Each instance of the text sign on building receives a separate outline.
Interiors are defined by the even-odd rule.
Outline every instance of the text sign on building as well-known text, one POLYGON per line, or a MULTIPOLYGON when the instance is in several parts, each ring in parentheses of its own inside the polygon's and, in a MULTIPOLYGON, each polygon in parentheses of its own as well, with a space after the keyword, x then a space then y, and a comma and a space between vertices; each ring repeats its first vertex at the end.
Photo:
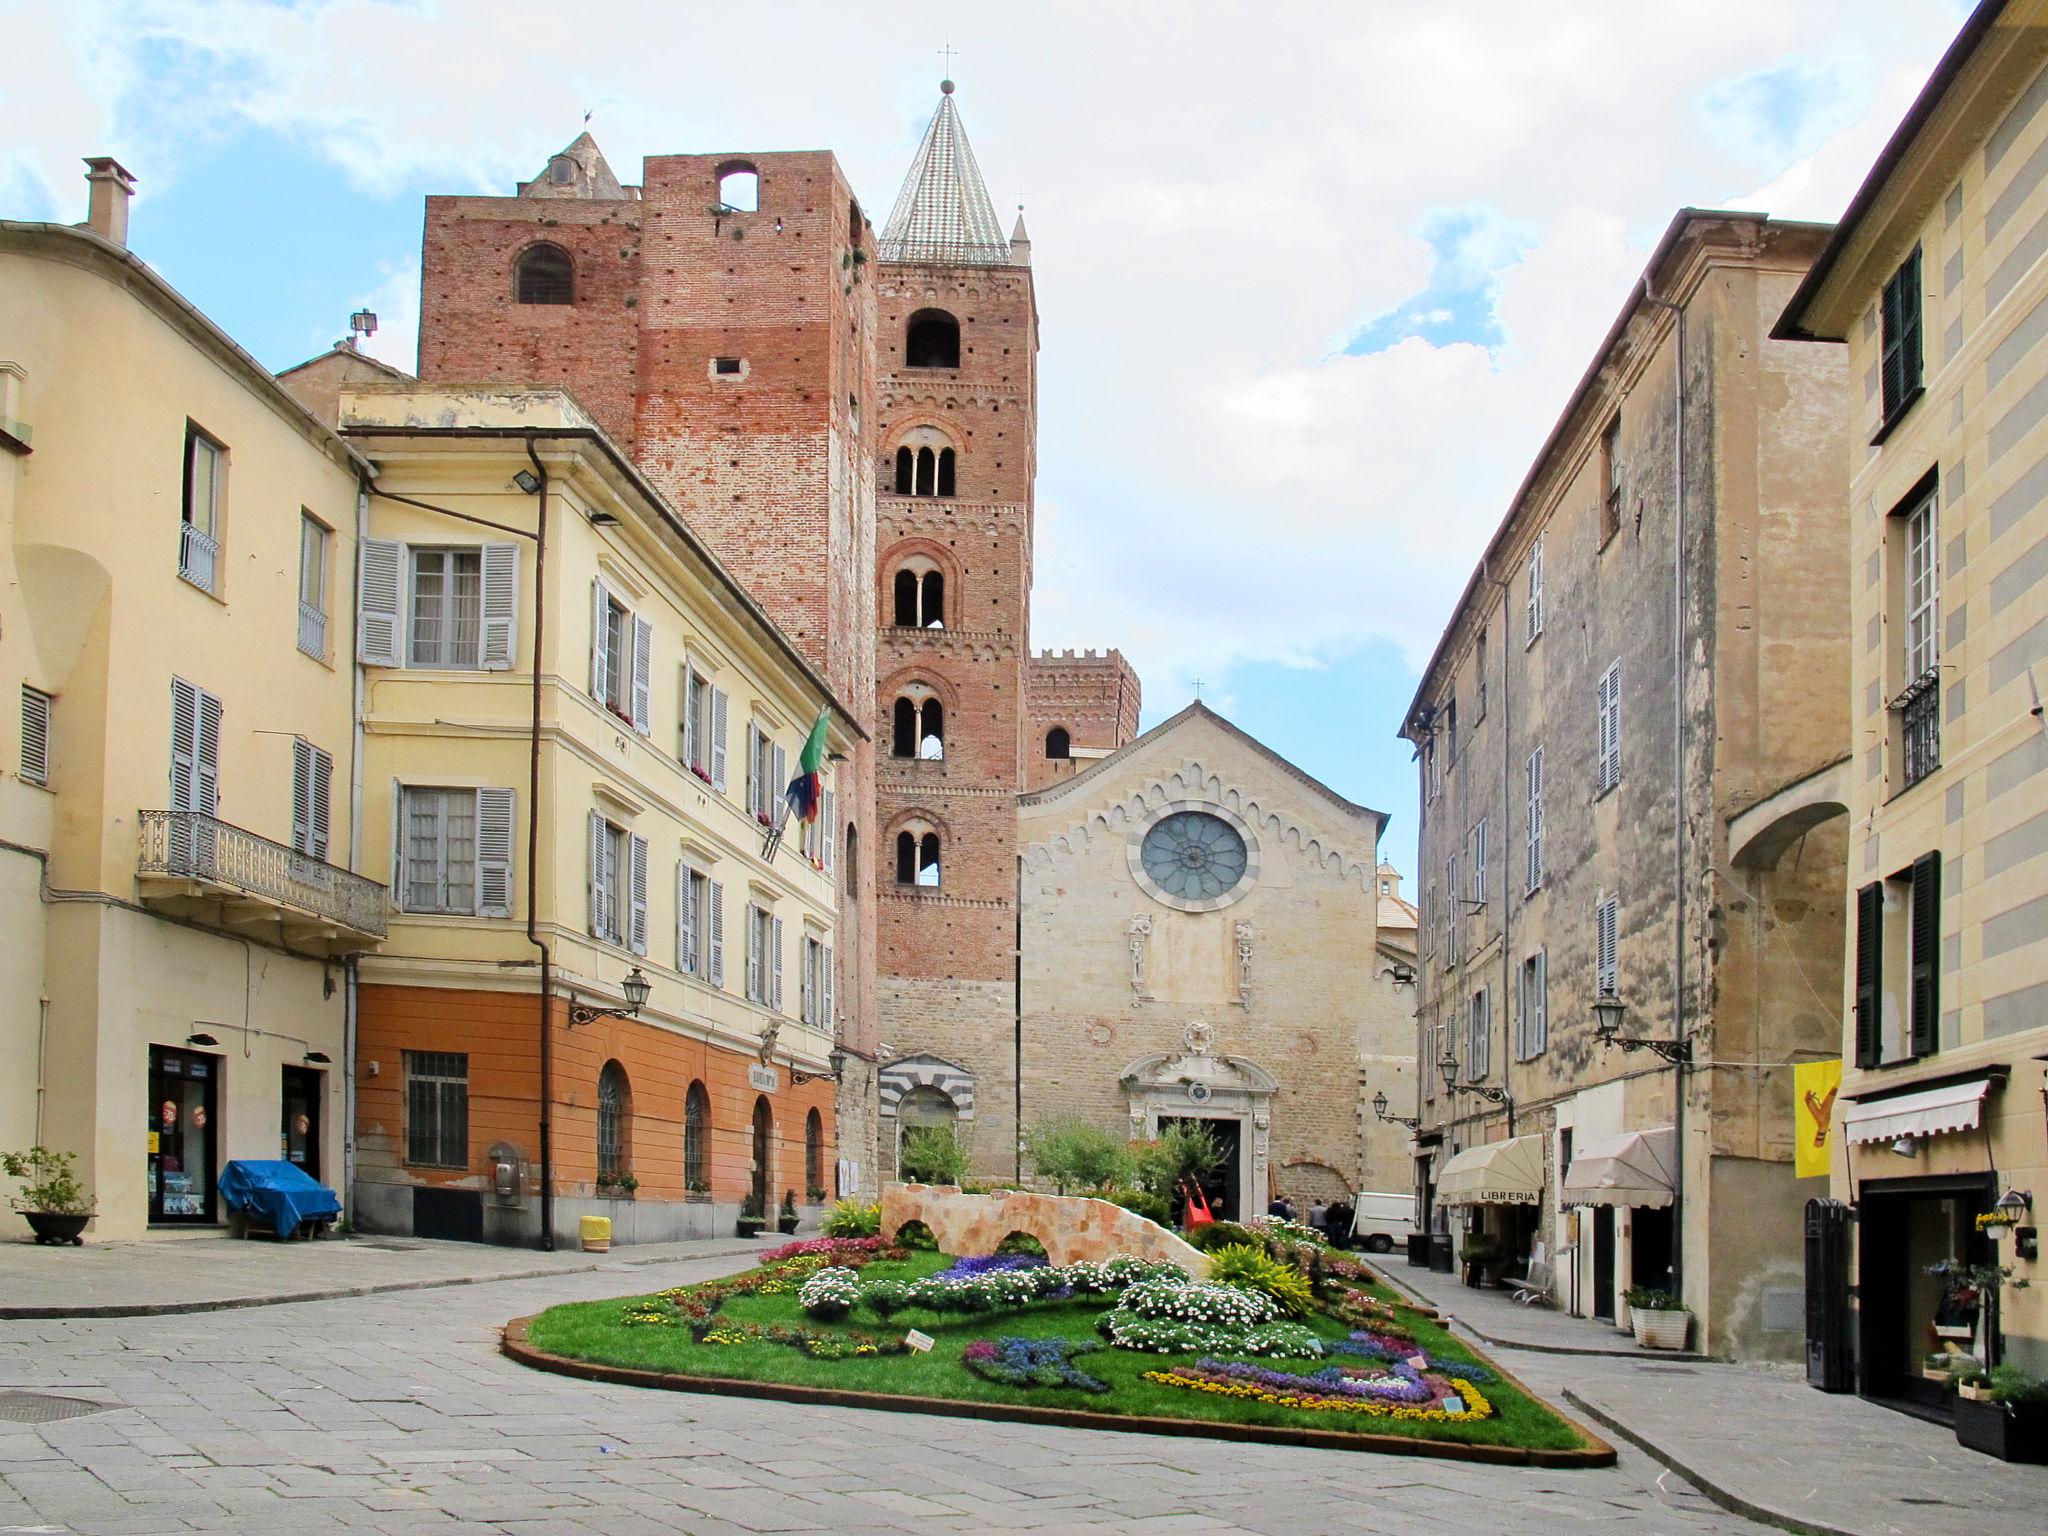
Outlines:
POLYGON ((764 1092, 775 1092, 779 1087, 779 1075, 774 1068, 756 1063, 749 1067, 749 1079, 751 1087, 764 1092))

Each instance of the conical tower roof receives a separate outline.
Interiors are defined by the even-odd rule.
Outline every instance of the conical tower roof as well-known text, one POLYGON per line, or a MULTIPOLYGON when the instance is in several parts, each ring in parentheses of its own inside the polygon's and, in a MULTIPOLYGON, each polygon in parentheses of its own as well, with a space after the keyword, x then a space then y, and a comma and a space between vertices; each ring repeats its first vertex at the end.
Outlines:
POLYGON ((953 96, 953 82, 941 82, 942 97, 881 235, 878 251, 881 261, 958 265, 1009 265, 1012 259, 1010 241, 1004 236, 969 144, 953 96))

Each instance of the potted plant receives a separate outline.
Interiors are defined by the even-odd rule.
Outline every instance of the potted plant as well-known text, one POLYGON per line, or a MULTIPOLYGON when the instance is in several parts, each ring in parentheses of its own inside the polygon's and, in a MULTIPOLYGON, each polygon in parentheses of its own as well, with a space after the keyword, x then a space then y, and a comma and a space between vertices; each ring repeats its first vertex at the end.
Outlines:
POLYGON ((596 1181, 597 1194, 602 1198, 619 1199, 632 1199, 639 1182, 636 1177, 628 1173, 614 1174, 600 1174, 596 1181))
POLYGON ((1936 1350, 1928 1353, 1923 1360, 1922 1374, 1925 1379, 1944 1385, 1951 1384, 1955 1378, 1956 1364, 1962 1357, 1947 1350, 1936 1350))
POLYGON ((1959 1396, 1955 1406, 1955 1434, 1959 1444, 2009 1462, 2048 1463, 2048 1380, 2033 1376, 2011 1365, 1992 1367, 1983 1395, 1959 1396))
POLYGON ((709 1203, 711 1199, 711 1191, 709 1183, 702 1179, 692 1179, 687 1182, 686 1191, 686 1203, 709 1203))
POLYGON ((761 1200, 757 1194, 750 1192, 742 1202, 736 1224, 736 1235, 741 1238, 758 1238, 765 1224, 761 1200))
POLYGON ((94 1202, 73 1171, 75 1153, 54 1151, 38 1144, 24 1153, 0 1153, 0 1167, 9 1177, 23 1181, 24 1187, 13 1200, 14 1208, 24 1215, 38 1243, 83 1245, 82 1231, 94 1215, 94 1202))
POLYGON ((1974 1356, 1960 1355, 1953 1358, 1958 1362, 1949 1375, 1959 1397, 1975 1401, 1990 1401, 1991 1390, 1989 1375, 1974 1356))
POLYGON ((1687 1345, 1691 1314, 1675 1296, 1662 1289, 1646 1287, 1630 1287, 1623 1297, 1630 1309, 1633 1332, 1638 1344, 1645 1348, 1683 1350, 1687 1345))
POLYGON ((797 1230, 799 1218, 795 1193, 793 1189, 785 1190, 778 1215, 777 1226, 779 1234, 787 1235, 794 1234, 797 1230))
POLYGON ((824 1188, 817 1186, 810 1186, 807 1190, 807 1203, 814 1206, 821 1206, 827 1197, 827 1192, 824 1188))

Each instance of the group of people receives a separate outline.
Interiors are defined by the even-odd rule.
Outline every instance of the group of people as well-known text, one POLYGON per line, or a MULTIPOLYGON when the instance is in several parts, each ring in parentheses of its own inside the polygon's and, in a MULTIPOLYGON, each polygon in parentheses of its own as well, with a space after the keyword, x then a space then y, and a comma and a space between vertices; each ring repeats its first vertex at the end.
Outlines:
MULTIPOLYGON (((1354 1206, 1342 1199, 1326 1205, 1319 1196, 1308 1207, 1306 1223, 1337 1246, 1348 1246, 1355 1218, 1354 1206)), ((1302 1220, 1293 1201, 1282 1191, 1276 1191, 1267 1211, 1268 1216, 1291 1221, 1302 1220)))

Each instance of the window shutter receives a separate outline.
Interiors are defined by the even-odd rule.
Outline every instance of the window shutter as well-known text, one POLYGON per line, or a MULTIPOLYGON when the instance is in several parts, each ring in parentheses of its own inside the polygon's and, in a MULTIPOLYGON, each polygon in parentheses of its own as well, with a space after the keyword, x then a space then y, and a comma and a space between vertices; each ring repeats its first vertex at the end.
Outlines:
POLYGON ((366 538, 360 542, 357 651, 359 663, 368 666, 398 667, 402 664, 403 620, 403 545, 396 541, 366 538))
POLYGON ((722 882, 708 882, 709 913, 708 918, 708 958, 709 980, 712 986, 723 989, 724 983, 724 892, 722 882))
POLYGON ((171 810, 188 811, 195 807, 196 781, 197 689, 175 676, 172 680, 173 696, 171 793, 171 810))
POLYGON ((1910 948, 1910 1020, 1912 1053, 1917 1056, 1931 1055, 1939 1049, 1940 880, 1940 855, 1938 851, 1925 854, 1912 865, 1910 948))
POLYGON ((1534 973, 1535 1015, 1532 1054, 1539 1054, 1547 1049, 1547 949, 1536 952, 1534 973))
POLYGON ((1527 639, 1533 641, 1542 631, 1543 567, 1544 540, 1539 536, 1532 545, 1528 570, 1527 615, 1527 639))
POLYGON ((512 892, 515 792, 509 788, 480 788, 477 792, 476 833, 478 915, 493 917, 512 916, 512 892))
POLYGON ((203 690, 196 690, 198 704, 195 760, 196 774, 196 804, 192 807, 209 817, 217 816, 220 731, 224 707, 219 699, 203 690))
POLYGON ((676 968, 685 974, 696 975, 698 971, 697 918, 695 908, 695 881, 690 865, 678 862, 676 874, 676 968))
POLYGON ((314 858, 325 861, 328 854, 330 835, 331 789, 333 762, 331 755, 318 748, 312 748, 311 788, 312 792, 311 817, 312 845, 310 851, 314 858))
POLYGON ((1607 898, 1597 908, 1597 963, 1596 992, 1618 992, 1618 901, 1614 898, 1607 898))
POLYGON ((758 726, 750 721, 747 728, 746 779, 746 803, 749 814, 759 814, 761 803, 759 781, 760 756, 759 743, 760 734, 758 726))
POLYGON ((727 761, 728 696, 723 689, 712 688, 710 695, 710 730, 711 736, 709 769, 715 789, 722 793, 726 791, 728 782, 727 761))
POLYGON ((784 947, 783 920, 778 917, 770 921, 768 937, 770 948, 769 964, 770 986, 769 1004, 773 1011, 779 1014, 783 1011, 783 951, 784 947))
POLYGON ((1883 894, 1880 882, 1863 886, 1857 893, 1857 923, 1855 941, 1856 988, 1855 997, 1855 1058, 1858 1068, 1876 1067, 1881 1058, 1881 982, 1883 943, 1883 894))
POLYGON ((835 867, 836 820, 835 793, 828 789, 823 793, 823 807, 821 815, 822 832, 820 838, 822 862, 825 872, 832 873, 835 867))
POLYGON ((630 949, 636 954, 644 956, 648 953, 648 898, 647 881, 648 845, 645 838, 634 836, 628 840, 629 862, 629 926, 626 935, 630 949))
POLYGON ((52 701, 50 696, 25 685, 21 693, 22 709, 21 775, 24 781, 41 786, 48 786, 50 776, 49 747, 52 701))
POLYGON ((746 911, 747 952, 746 993, 748 1000, 758 1002, 763 1000, 763 935, 760 909, 750 903, 746 911))
POLYGON ((481 666, 487 670, 506 670, 512 668, 516 647, 515 636, 519 566, 518 546, 510 543, 486 543, 481 550, 481 666))
POLYGON ((602 581, 594 581, 592 592, 592 610, 590 684, 591 697, 602 706, 609 701, 609 676, 606 643, 607 594, 602 581))
POLYGON ((313 748, 301 739, 293 738, 292 814, 291 846, 298 853, 307 854, 312 852, 313 836, 312 829, 313 811, 312 804, 313 748))
POLYGON ((1532 751, 1527 761, 1526 810, 1527 849, 1526 854, 1526 887, 1533 892, 1540 885, 1542 868, 1541 853, 1543 812, 1542 808, 1543 750, 1540 746, 1532 751))
POLYGON ((698 684, 693 673, 686 664, 681 673, 680 726, 680 756, 685 768, 701 761, 698 756, 697 729, 695 707, 698 684))
POLYGON ((606 824, 602 813, 594 809, 589 814, 589 932, 596 937, 604 937, 607 931, 604 868, 606 852, 606 824))
POLYGON ((651 734, 651 658, 653 639, 653 626, 650 622, 636 615, 633 620, 632 691, 632 718, 635 728, 643 735, 651 734))
POLYGON ((773 818, 776 814, 788 781, 786 751, 779 744, 772 748, 772 770, 764 797, 763 809, 773 818))
POLYGON ((837 1035, 834 1001, 833 951, 830 946, 821 946, 819 967, 821 1003, 819 1026, 829 1033, 837 1035))
POLYGON ((800 986, 800 1020, 808 1026, 816 1023, 817 946, 807 938, 802 947, 800 986))

